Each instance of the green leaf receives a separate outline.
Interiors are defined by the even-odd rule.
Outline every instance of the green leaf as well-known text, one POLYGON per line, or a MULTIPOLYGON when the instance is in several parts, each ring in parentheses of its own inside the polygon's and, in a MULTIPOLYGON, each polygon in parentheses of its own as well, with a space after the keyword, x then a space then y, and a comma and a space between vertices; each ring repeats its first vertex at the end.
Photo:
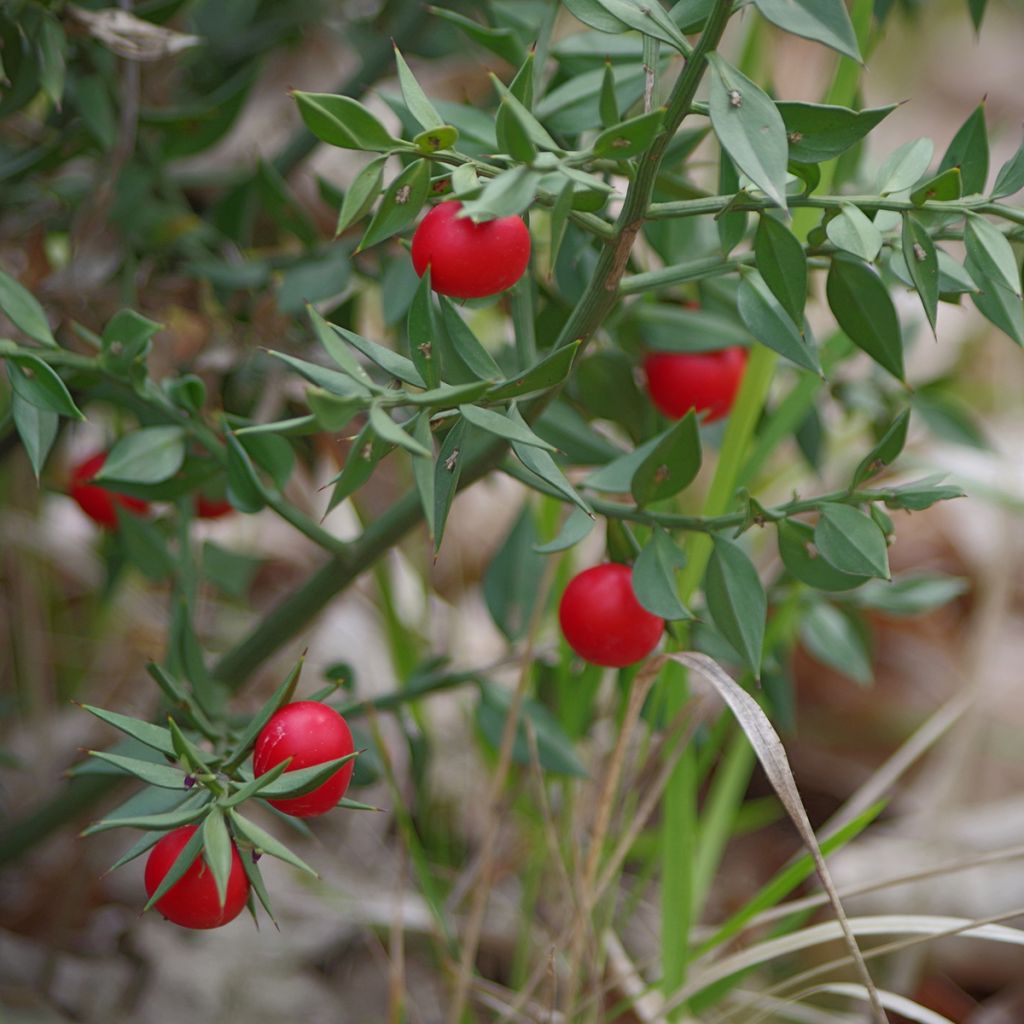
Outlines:
MULTIPOLYGON (((593 512, 590 506, 578 493, 559 468, 552 457, 548 452, 537 447, 514 441, 511 446, 514 454, 525 467, 588 515, 593 516, 593 512)), ((517 410, 512 410, 509 415, 513 421, 526 429, 526 422, 517 410)))
POLYGON ((148 344, 154 335, 163 329, 163 324, 149 319, 130 309, 121 309, 107 323, 103 331, 102 338, 104 354, 108 361, 123 364, 128 363, 144 355, 148 350, 148 344))
POLYGON ((595 29, 614 34, 633 29, 669 45, 685 55, 691 48, 677 25, 672 20, 659 2, 641 3, 636 0, 564 0, 565 5, 576 18, 595 29))
POLYGON ((806 164, 816 164, 836 158, 856 144, 895 109, 897 105, 854 111, 846 107, 800 102, 780 102, 776 105, 784 123, 789 146, 789 159, 806 164))
POLYGON ((492 73, 490 79, 496 91, 501 98, 501 104, 506 110, 506 116, 513 116, 519 128, 526 136, 527 140, 534 148, 551 152, 561 153, 562 149, 539 120, 511 91, 499 78, 492 73))
POLYGON ((460 417, 449 430, 442 443, 434 469, 434 493, 435 497, 434 522, 434 551, 439 551, 451 503, 457 490, 465 455, 463 451, 466 432, 466 423, 460 417))
POLYGON ((90 750, 90 755, 142 780, 148 784, 162 788, 181 791, 185 790, 186 773, 181 769, 167 765, 102 751, 90 750))
POLYGON ((260 709, 251 719, 234 746, 234 752, 224 766, 225 771, 229 772, 234 770, 243 763, 253 745, 265 726, 277 711, 292 700, 301 675, 304 661, 301 657, 284 680, 260 709))
POLYGON ((836 247, 849 252, 867 262, 873 261, 880 251, 883 243, 882 234, 871 219, 853 203, 843 203, 839 214, 828 221, 826 227, 826 234, 836 247))
POLYGON ((31 355, 6 355, 9 380, 14 392, 27 403, 40 409, 78 420, 85 420, 84 416, 75 404, 63 381, 51 367, 38 357, 31 355))
POLYGON ((453 303, 445 297, 439 297, 442 316, 442 321, 448 342, 470 374, 481 380, 496 380, 504 376, 500 367, 491 355, 482 345, 462 318, 453 303))
POLYGON ((610 60, 605 61, 604 72, 601 82, 599 109, 602 126, 607 129, 619 123, 621 118, 618 106, 618 102, 615 90, 615 80, 610 60))
POLYGON ((788 572, 796 579, 816 589, 827 591, 843 591, 859 587, 864 581, 864 577, 841 572, 830 565, 813 549, 814 531, 810 525, 794 520, 783 520, 777 523, 779 554, 788 572))
POLYGON ((896 488, 890 497, 885 500, 886 508, 901 509, 912 511, 920 511, 928 508, 940 501, 963 497, 965 492, 957 485, 945 485, 935 482, 942 479, 945 474, 937 474, 927 478, 896 488))
POLYGON ((859 607, 874 609, 893 616, 912 616, 927 613, 944 605, 970 590, 970 583, 967 579, 936 574, 923 573, 903 576, 890 582, 882 580, 870 580, 847 599, 859 607))
POLYGON ((549 451, 555 451, 555 447, 536 435, 525 423, 513 420, 509 416, 473 405, 460 405, 459 410, 464 419, 470 424, 510 442, 515 442, 540 448, 549 451))
POLYGON ((712 126, 718 139, 737 167, 778 206, 785 208, 788 147, 785 124, 773 101, 753 82, 716 53, 710 53, 707 58, 712 71, 709 106, 712 126))
POLYGON ((163 833, 157 832, 149 832, 142 835, 131 847, 108 868, 105 874, 109 874, 147 852, 163 837, 163 833))
POLYGON ((185 454, 185 432, 181 426, 158 426, 142 428, 122 438, 113 446, 101 470, 95 477, 96 481, 119 481, 139 483, 158 483, 172 477, 183 465, 185 454))
POLYGON ((176 753, 168 730, 154 724, 83 703, 82 708, 118 730, 167 756, 175 757, 176 753))
POLYGON ((15 391, 11 399, 11 411, 16 429, 31 463, 37 481, 57 435, 59 424, 59 415, 55 412, 40 408, 28 402, 15 391))
POLYGON ((118 532, 128 561, 141 571, 146 578, 153 582, 160 582, 168 579, 174 574, 176 563, 168 550, 165 535, 158 525, 122 508, 115 508, 118 524, 118 532))
POLYGON ((561 384, 568 376, 581 343, 575 340, 570 344, 556 349, 543 359, 526 370, 520 375, 494 385, 487 393, 488 401, 500 401, 519 398, 546 391, 561 384))
POLYGON ((495 127, 498 143, 502 150, 518 162, 532 164, 538 153, 537 147, 532 138, 529 126, 525 124, 516 106, 507 100, 502 100, 496 116, 495 127))
POLYGON ((391 136, 375 116, 359 102, 349 97, 333 95, 295 91, 293 95, 305 124, 316 137, 327 143, 341 148, 370 151, 389 152, 401 147, 402 143, 391 136))
POLYGON ((906 143, 897 148, 886 160, 878 172, 877 181, 878 193, 883 196, 904 191, 913 187, 928 170, 934 150, 934 142, 928 138, 920 138, 906 143))
POLYGON ((478 197, 463 203, 462 213, 477 222, 520 214, 531 205, 535 197, 540 179, 540 174, 525 166, 519 166, 504 171, 489 180, 478 197))
POLYGON ((1001 277, 990 277, 986 268, 978 265, 969 255, 965 264, 965 268, 971 277, 978 285, 979 290, 971 293, 972 300, 977 308, 987 319, 1019 345, 1024 346, 1024 308, 1018 290, 1012 290, 1004 284, 1001 277))
POLYGON ((437 111, 419 84, 400 51, 397 45, 393 43, 394 52, 400 87, 405 104, 415 120, 425 129, 439 128, 445 125, 445 121, 437 111))
POLYGON ((213 876, 218 898, 218 905, 223 909, 226 898, 228 883, 231 876, 233 845, 224 820, 223 812, 218 807, 214 807, 204 821, 202 829, 204 856, 213 876))
POLYGON ((589 474, 583 481, 583 486, 591 490, 609 493, 630 493, 633 476, 640 465, 671 428, 647 440, 633 450, 613 459, 599 469, 589 474))
POLYGON ((235 807, 256 796, 260 795, 261 791, 275 781, 287 770, 291 763, 293 757, 289 756, 261 775, 253 779, 249 779, 226 798, 220 798, 219 803, 223 808, 228 809, 235 807))
MULTIPOLYGON (((728 255, 745 236, 748 216, 744 211, 732 211, 728 208, 716 217, 718 233, 723 255, 728 255)), ((725 151, 721 149, 719 159, 718 191, 719 195, 733 195, 737 200, 746 194, 739 191, 739 175, 733 162, 725 151)))
POLYGON ((627 159, 646 151, 661 129, 666 109, 659 108, 607 128, 594 140, 591 149, 595 156, 613 159, 627 159))
POLYGON ((676 620, 689 619, 693 616, 680 600, 676 573, 686 565, 686 556, 665 530, 655 527, 648 542, 637 557, 632 572, 632 585, 637 600, 648 611, 666 620, 676 620))
POLYGON ((359 171, 345 195, 340 210, 334 237, 339 236, 348 228, 363 218, 372 208, 381 190, 387 156, 381 156, 372 160, 359 171))
POLYGON ((144 912, 156 904, 173 886, 177 884, 201 854, 204 838, 204 830, 200 828, 195 831, 178 854, 171 866, 149 898, 143 908, 144 912))
POLYGON ((546 559, 535 551, 535 546, 539 540, 530 506, 526 505, 486 570, 483 581, 483 593, 487 607, 495 624, 511 642, 524 636, 530 624, 539 594, 546 559))
POLYGON ((369 422, 374 431, 383 441, 403 448, 415 456, 432 457, 432 452, 425 447, 400 426, 379 406, 375 404, 370 407, 369 414, 369 422))
POLYGON ((984 104, 982 102, 972 113, 958 130, 940 162, 938 169, 940 173, 953 168, 960 168, 963 195, 971 195, 983 193, 987 182, 989 163, 989 148, 985 118, 984 104))
POLYGON ((835 256, 827 278, 826 292, 829 305, 840 327, 855 345, 864 351, 881 366, 900 380, 904 379, 904 363, 902 337, 899 321, 891 299, 883 282, 866 264, 846 257, 835 256))
POLYGON ((917 206, 921 206, 927 202, 946 202, 960 199, 962 195, 962 186, 961 171, 957 166, 949 169, 926 181, 913 191, 910 196, 910 200, 917 206))
POLYGON ((742 276, 737 293, 737 309, 744 324, 754 337, 798 366, 820 375, 822 370, 816 353, 801 334, 800 330, 772 292, 758 271, 749 271, 742 276))
MULTIPOLYGON (((531 747, 527 734, 527 721, 536 741, 537 757, 543 770, 554 774, 567 775, 583 778, 587 777, 587 772, 575 751, 572 741, 554 716, 542 704, 527 696, 521 704, 512 753, 513 762, 522 765, 532 764, 531 747)), ((511 694, 503 688, 487 684, 481 687, 481 698, 477 708, 476 721, 481 733, 493 749, 499 750, 509 712, 511 694)))
POLYGON ((829 564, 842 572, 858 576, 889 578, 888 555, 885 536, 873 519, 853 506, 828 502, 819 506, 819 518, 814 530, 814 541, 818 551, 829 564))
POLYGON ((630 482, 630 490, 639 507, 674 496, 686 487, 697 477, 702 461, 702 455, 698 424, 695 411, 691 410, 657 438, 657 442, 637 465, 630 482))
POLYGON ((369 393, 383 391, 373 381, 342 339, 345 337, 343 330, 325 319, 310 304, 307 311, 318 339, 327 352, 339 367, 369 393))
POLYGON ((980 31, 987 4, 987 0, 967 0, 969 11, 975 30, 980 31))
POLYGON ((497 55, 513 66, 517 66, 523 61, 523 49, 515 33, 510 29, 483 26, 459 13, 434 6, 427 6, 427 10, 433 15, 443 19, 457 26, 473 40, 497 55))
POLYGON ((411 360, 391 350, 342 327, 334 325, 333 329, 353 347, 393 377, 419 388, 426 389, 427 385, 411 360))
POLYGON ((967 213, 964 237, 968 259, 981 274, 981 279, 974 277, 980 287, 984 289, 986 281, 996 281, 1019 298, 1021 297, 1021 275, 1016 256, 1009 241, 996 227, 979 214, 967 213))
POLYGON ((844 0, 754 0, 755 6, 765 18, 786 32, 823 44, 861 63, 861 57, 855 33, 844 0))
POLYGON ((261 799, 291 798, 306 795, 319 787, 338 771, 342 766, 349 763, 358 756, 358 752, 353 753, 317 764, 284 772, 281 776, 262 788, 259 793, 261 799))
POLYGON ((438 329, 435 316, 430 283, 430 270, 429 266, 420 281, 410 306, 407 321, 407 333, 413 363, 424 382, 430 388, 435 388, 440 384, 443 374, 441 362, 441 350, 436 344, 438 329))
POLYGON ((492 385, 490 381, 474 381, 464 384, 452 385, 443 383, 435 388, 417 393, 401 392, 400 403, 419 408, 428 408, 440 410, 450 410, 461 404, 471 403, 484 396, 492 385))
POLYGON ((508 92, 528 110, 532 108, 534 96, 534 88, 536 72, 535 63, 536 54, 533 48, 526 55, 508 86, 508 92))
POLYGON ((224 593, 240 599, 246 597, 256 574, 264 563, 263 559, 233 551, 211 541, 206 541, 202 549, 202 567, 203 577, 224 593))
POLYGON ((579 543, 591 533, 596 523, 596 518, 579 507, 573 509, 563 524, 556 537, 546 544, 535 545, 534 550, 540 554, 551 554, 568 549, 579 543))
POLYGON ((903 411, 890 426, 880 440, 860 462, 853 475, 852 487, 857 488, 862 483, 893 463, 905 447, 910 417, 910 409, 903 411))
POLYGON ((902 246, 904 258, 909 272, 919 296, 928 321, 934 334, 936 327, 937 312, 939 293, 939 267, 937 250, 926 228, 908 213, 904 213, 902 229, 902 246))
POLYGON ((991 197, 996 199, 1012 195, 1024 188, 1024 144, 1022 144, 1015 153, 1002 167, 998 173, 991 197))
POLYGON ((65 80, 65 53, 67 44, 64 32, 59 21, 50 14, 45 14, 37 30, 38 34, 39 70, 40 83, 44 91, 57 109, 61 109, 65 80))
MULTIPOLYGON (((426 130, 414 136, 413 144, 419 152, 428 155, 453 148, 459 137, 459 132, 457 128, 451 125, 443 125, 443 126, 426 130)), ((435 182, 435 191, 437 187, 435 182)))
POLYGON ((757 269, 772 293, 796 325, 802 324, 807 293, 807 267, 806 256, 802 245, 791 231, 778 219, 767 213, 761 213, 754 241, 754 247, 757 269))
POLYGON ((187 803, 189 804, 169 811, 153 814, 146 814, 135 816, 110 816, 89 826, 81 834, 86 836, 120 827, 128 827, 153 831, 167 831, 195 821, 207 813, 207 803, 187 803))
POLYGON ((828 602, 816 602, 809 607, 800 621, 800 638, 805 648, 815 659, 864 686, 870 685, 874 681, 870 657, 863 635, 855 627, 847 615, 828 602))
POLYGON ((230 431, 227 435, 227 464, 226 469, 227 495, 231 505, 243 513, 252 514, 258 512, 265 507, 264 489, 248 454, 237 437, 230 431))
POLYGON ((230 809, 229 818, 237 834, 249 841, 257 851, 264 853, 291 865, 316 878, 317 874, 310 866, 265 830, 240 814, 236 809, 230 809))
POLYGON ((414 220, 428 198, 430 186, 430 163, 423 158, 411 163, 399 173, 389 186, 356 251, 360 252, 385 240, 401 230, 414 220))
POLYGON ((377 464, 392 450, 393 446, 381 439, 368 423, 363 428, 352 444, 345 464, 342 471, 334 480, 335 486, 328 504, 328 512, 334 508, 362 486, 371 476, 377 464))
POLYGON ((433 437, 430 424, 430 412, 425 410, 417 416, 414 422, 413 433, 414 439, 431 453, 430 457, 414 457, 412 465, 414 480, 423 510, 429 536, 433 541, 435 534, 435 511, 436 507, 435 478, 436 467, 433 457, 433 437))
POLYGON ((33 295, 12 277, 0 270, 0 309, 21 331, 34 340, 42 344, 55 347, 56 343, 42 308, 33 295))
POLYGON ((760 668, 767 610, 767 599, 756 569, 742 548, 716 532, 713 536, 714 547, 707 567, 705 579, 705 596, 709 612, 715 626, 743 658, 744 663, 756 677, 760 674, 760 668))

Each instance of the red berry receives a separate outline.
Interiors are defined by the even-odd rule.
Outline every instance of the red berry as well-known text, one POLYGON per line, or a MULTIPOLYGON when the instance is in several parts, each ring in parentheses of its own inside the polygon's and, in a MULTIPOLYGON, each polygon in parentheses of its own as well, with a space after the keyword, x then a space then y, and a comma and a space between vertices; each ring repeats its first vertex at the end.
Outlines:
POLYGON ((742 347, 731 347, 715 351, 696 353, 655 353, 648 356, 643 365, 651 398, 661 412, 670 418, 681 418, 694 408, 708 423, 723 418, 729 411, 737 393, 747 361, 747 350, 742 347))
POLYGON ((195 500, 195 515, 200 518, 219 518, 234 512, 234 508, 227 500, 214 499, 198 494, 195 500))
POLYGON ((572 579, 563 593, 559 609, 559 617, 562 631, 571 648, 586 661, 608 667, 624 667, 642 659, 656 647, 663 631, 664 620, 641 607, 634 594, 631 567, 617 563, 606 563, 583 571, 572 579))
MULTIPOLYGON (((288 757, 292 759, 286 772, 321 764, 354 753, 354 745, 351 733, 345 719, 334 709, 316 701, 301 701, 286 705, 273 715, 258 736, 253 752, 253 770, 255 776, 263 775, 288 757)), ((285 813, 298 817, 309 817, 323 814, 336 806, 348 787, 354 768, 354 760, 344 764, 321 785, 302 796, 268 801, 272 806, 285 813)))
POLYGON ((496 294, 512 286, 524 273, 528 265, 531 248, 530 234, 523 220, 517 216, 504 217, 478 224, 469 219, 455 217, 463 204, 454 200, 440 203, 427 214, 414 232, 411 254, 416 273, 422 277, 429 264, 433 291, 456 298, 478 298, 496 294))
MULTIPOLYGON (((248 900, 250 885, 237 848, 232 843, 232 859, 224 905, 220 905, 214 876, 204 856, 197 856, 185 873, 155 904, 156 909, 167 919, 183 927, 195 929, 207 929, 219 927, 231 921, 240 914, 248 900)), ((152 849, 146 863, 144 881, 147 894, 151 897, 199 826, 187 825, 170 831, 160 839, 152 849)))
POLYGON ((88 516, 101 526, 111 529, 117 528, 117 518, 116 509, 118 505, 127 510, 140 515, 146 515, 149 507, 146 501, 120 494, 99 485, 89 483, 102 467, 106 458, 106 452, 99 452, 75 466, 71 474, 68 493, 88 516))

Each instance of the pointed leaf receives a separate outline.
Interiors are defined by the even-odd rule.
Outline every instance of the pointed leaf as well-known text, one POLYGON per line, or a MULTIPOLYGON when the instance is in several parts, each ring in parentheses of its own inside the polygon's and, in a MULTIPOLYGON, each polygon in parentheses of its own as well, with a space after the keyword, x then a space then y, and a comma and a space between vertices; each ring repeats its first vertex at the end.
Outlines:
POLYGON ((783 520, 777 523, 779 554, 788 572, 796 579, 816 589, 833 592, 849 590, 861 586, 865 577, 841 572, 833 567, 819 555, 814 547, 814 529, 808 524, 794 520, 783 520))
POLYGON ((826 292, 829 305, 840 327, 854 343, 885 369, 902 381, 904 376, 902 333, 896 312, 887 290, 880 278, 865 264, 847 257, 835 256, 827 279, 826 292))
POLYGON ((425 447, 400 426, 378 405, 372 405, 369 412, 369 423, 377 435, 385 442, 399 446, 417 456, 430 457, 433 453, 425 447))
POLYGON ((802 324, 807 293, 807 267, 806 256, 802 245, 782 221, 766 213, 762 213, 759 219, 754 245, 757 269, 773 294, 796 325, 802 324))
POLYGON ((501 369, 489 352, 485 349, 459 314, 453 303, 448 298, 440 297, 443 323, 448 339, 462 361, 471 373, 479 379, 500 379, 503 375, 501 369))
MULTIPOLYGON (((593 512, 589 505, 578 493, 559 468, 549 453, 534 446, 513 442, 511 446, 515 455, 524 466, 555 490, 589 516, 593 516, 593 512)), ((514 415, 525 425, 517 411, 514 415)))
POLYGON ((183 770, 167 765, 106 752, 91 750, 90 755, 142 780, 154 786, 172 790, 185 791, 186 774, 183 770))
POLYGON ((59 415, 55 412, 40 408, 28 402, 15 391, 11 398, 11 411, 16 429, 31 463, 37 482, 56 437, 59 426, 59 415))
POLYGON ((856 36, 845 3, 841 0, 754 0, 755 6, 764 17, 786 32, 821 43, 858 62, 861 58, 856 36))
POLYGON ((890 426, 879 441, 864 458, 855 471, 851 487, 856 488, 865 481, 893 463, 902 451, 906 441, 910 416, 910 409, 903 411, 890 426))
POLYGON ((889 578, 888 557, 885 535, 872 518, 853 506, 829 502, 819 506, 819 518, 814 530, 814 541, 820 555, 831 565, 842 572, 867 577, 889 578))
POLYGON ((996 199, 1012 195, 1024 188, 1024 144, 1022 144, 1013 156, 1003 165, 998 174, 990 197, 996 199))
POLYGON ((788 146, 785 125, 773 101, 753 82, 715 52, 707 56, 712 73, 709 107, 712 126, 723 147, 741 171, 778 206, 786 208, 785 188, 787 174, 788 146))
POLYGON ((1000 231, 982 216, 968 212, 964 237, 968 257, 974 266, 981 271, 983 280, 975 279, 981 288, 984 280, 996 280, 1020 299, 1021 295, 1021 275, 1016 256, 1010 243, 1000 231))
POLYGON ((424 411, 417 416, 413 428, 413 437, 417 442, 431 453, 429 457, 414 457, 412 465, 414 478, 429 535, 433 540, 435 533, 435 510, 436 506, 435 479, 436 466, 433 456, 433 437, 430 425, 430 411, 424 411))
POLYGON ((292 700, 301 675, 304 661, 301 657, 286 677, 260 709, 251 719, 235 745, 235 754, 224 764, 224 770, 230 773, 243 763, 250 749, 269 720, 279 709, 292 700))
POLYGON ((185 455, 185 434, 183 428, 176 426, 159 426, 140 429, 122 438, 113 446, 102 468, 95 477, 96 481, 120 481, 138 483, 158 483, 171 477, 182 467, 185 455))
POLYGON ((532 164, 539 152, 531 136, 530 129, 524 122, 519 113, 519 108, 508 101, 503 99, 499 106, 495 122, 495 128, 499 147, 519 163, 532 164))
POLYGON ((863 636, 854 626, 848 616, 831 604, 821 601, 811 605, 800 620, 800 638, 805 648, 816 660, 832 668, 863 686, 871 685, 873 678, 871 660, 863 636))
POLYGON ((176 757, 176 753, 168 730, 157 725, 83 703, 82 708, 118 730, 169 757, 176 757))
POLYGON ((385 240, 404 228, 415 219, 428 198, 430 186, 430 162, 420 158, 404 168, 389 186, 356 251, 360 252, 385 240))
POLYGON ((760 671, 767 607, 767 599, 756 569, 741 547, 716 532, 713 536, 714 548, 705 574, 705 596, 709 612, 716 627, 742 657, 746 666, 757 677, 760 671))
POLYGON ((57 343, 51 331, 46 317, 40 305, 33 295, 12 277, 0 270, 0 309, 24 334, 43 345, 56 347, 57 343))
POLYGON ((524 422, 518 422, 503 414, 472 405, 461 405, 459 410, 464 419, 470 424, 508 441, 537 447, 547 451, 555 451, 555 447, 536 435, 524 422))
POLYGON ((179 852, 171 866, 149 898, 143 909, 147 911, 157 903, 173 886, 177 884, 201 854, 204 840, 204 829, 198 828, 179 852))
POLYGON ((291 798, 306 795, 323 784, 344 765, 350 763, 358 756, 358 751, 345 756, 302 768, 287 771, 261 789, 258 796, 263 799, 291 798))
POLYGON ((589 489, 610 493, 630 493, 632 479, 638 467, 658 444, 668 431, 647 440, 632 451, 619 456, 584 478, 583 485, 589 489))
POLYGON ((911 193, 910 200, 917 206, 921 206, 928 202, 946 202, 959 199, 962 195, 962 183, 960 167, 953 167, 924 182, 911 193))
POLYGON ((683 418, 679 420, 660 436, 656 445, 646 454, 633 473, 630 484, 631 493, 639 506, 672 497, 690 484, 699 472, 702 460, 702 453, 696 413, 691 409, 683 418))
POLYGON ((737 309, 744 324, 754 337, 798 366, 820 375, 822 371, 817 354, 804 338, 796 325, 757 271, 749 271, 742 276, 737 293, 737 309))
POLYGON ((461 416, 449 430, 442 443, 434 469, 434 484, 435 506, 433 519, 434 529, 434 551, 439 551, 451 503, 457 490, 465 455, 463 449, 467 426, 461 416))
POLYGON ((499 383, 487 392, 488 401, 500 401, 519 398, 548 390, 561 384, 569 374, 581 342, 576 340, 555 350, 543 359, 514 378, 499 383))
POLYGON ((364 368, 349 350, 342 340, 344 337, 343 330, 322 317, 310 304, 307 311, 318 339, 335 363, 350 377, 369 391, 382 391, 371 379, 364 368))
POLYGON ((839 248, 849 252, 867 262, 873 261, 881 249, 883 241, 881 233, 870 218, 856 206, 850 203, 844 203, 838 216, 829 220, 826 226, 826 236, 839 248))
POLYGON ((218 905, 223 909, 226 898, 227 889, 232 867, 232 852, 233 846, 221 810, 215 806, 204 821, 202 830, 204 857, 214 878, 218 899, 218 905))
POLYGON ((231 809, 229 813, 229 818, 238 835, 248 840, 260 852, 276 858, 294 866, 314 877, 318 877, 316 872, 300 858, 262 828, 243 816, 237 810, 231 809))
POLYGON ((435 344, 438 331, 434 310, 430 282, 430 268, 428 267, 420 280, 410 306, 407 321, 407 332, 413 363, 427 387, 434 388, 440 384, 443 374, 441 363, 441 351, 435 344))
POLYGON ((411 360, 402 355, 342 327, 335 325, 334 330, 352 346, 392 376, 415 387, 426 389, 427 385, 411 360))
POLYGON ((348 228, 363 218, 371 210, 379 195, 382 187, 384 167, 387 160, 387 156, 381 156, 374 159, 359 171, 345 195, 340 210, 334 237, 340 236, 348 228))
POLYGON ((393 138, 373 114, 359 102, 347 96, 342 96, 295 91, 292 94, 298 105, 300 113, 306 125, 316 137, 329 144, 342 148, 383 152, 389 152, 402 146, 401 142, 393 138))
POLYGON ((595 156, 613 159, 627 159, 646 151, 660 131, 666 109, 659 108, 611 126, 602 131, 590 146, 595 156))
POLYGON ((53 368, 35 355, 6 355, 6 359, 9 379, 14 392, 27 403, 40 409, 80 421, 86 419, 76 405, 63 381, 53 368))
POLYGON ((666 620, 691 619, 692 615, 680 600, 676 573, 686 565, 686 556, 667 532, 659 528, 654 528, 649 541, 637 556, 632 573, 632 585, 637 600, 648 611, 666 620))
POLYGON ((90 835, 115 828, 126 827, 155 831, 168 831, 196 821, 208 812, 207 803, 190 803, 176 809, 155 814, 146 814, 135 816, 109 817, 91 825, 80 833, 84 836, 90 835))
POLYGON ((573 509, 563 524, 556 537, 548 543, 534 546, 534 550, 540 554, 551 554, 568 549, 579 543, 591 533, 596 523, 596 518, 578 507, 573 509))
POLYGON ((985 118, 984 103, 975 109, 958 130, 942 158, 938 169, 940 173, 955 167, 960 168, 963 195, 971 195, 983 193, 987 182, 989 163, 989 148, 985 118))
POLYGON ((815 164, 836 158, 861 140, 886 117, 896 109, 896 105, 855 111, 845 107, 801 102, 779 102, 777 106, 784 123, 789 146, 789 159, 806 164, 815 164))
POLYGON ((906 143, 897 148, 884 162, 878 173, 878 190, 880 195, 888 195, 912 188, 928 170, 934 150, 934 142, 928 138, 920 138, 906 143))
POLYGON ((1003 283, 1002 276, 989 276, 991 265, 981 267, 969 255, 964 267, 978 286, 978 290, 971 293, 972 300, 978 309, 988 320, 1005 333, 1019 345, 1024 346, 1024 307, 1017 289, 1012 290, 1003 283))
POLYGON ((422 89, 401 53, 397 45, 393 44, 400 87, 405 104, 415 120, 425 129, 430 129, 444 126, 445 122, 422 89))
POLYGON ((939 273, 938 254, 928 231, 908 213, 903 214, 902 245, 905 262, 933 332, 935 333, 939 292, 939 273))

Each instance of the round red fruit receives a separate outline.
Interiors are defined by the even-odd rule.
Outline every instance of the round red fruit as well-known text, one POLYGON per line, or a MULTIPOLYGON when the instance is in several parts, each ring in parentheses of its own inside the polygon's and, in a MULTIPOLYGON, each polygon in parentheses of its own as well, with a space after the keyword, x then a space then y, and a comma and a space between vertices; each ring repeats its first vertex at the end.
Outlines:
MULTIPOLYGON (((316 701, 301 701, 286 705, 273 715, 257 738, 253 755, 253 769, 256 777, 264 774, 289 757, 291 761, 286 772, 314 766, 352 754, 354 750, 353 738, 345 719, 334 709, 316 701)), ((296 817, 309 817, 323 814, 337 805, 347 789, 354 769, 354 760, 341 765, 324 783, 302 796, 267 801, 276 809, 296 817)))
POLYGON ((78 464, 72 469, 68 491, 69 496, 74 499, 86 515, 105 528, 114 529, 117 525, 117 505, 138 515, 146 515, 149 507, 145 501, 117 493, 99 485, 90 482, 105 464, 106 452, 100 452, 78 464))
POLYGON ((422 219, 413 236, 411 254, 416 273, 421 277, 430 265, 432 290, 447 296, 466 299, 494 295, 512 286, 523 275, 529 262, 531 243, 529 229, 519 216, 503 217, 477 224, 467 218, 456 218, 463 204, 452 199, 436 206, 422 219))
POLYGON ((606 563, 585 570, 572 579, 563 593, 559 609, 559 618, 563 634, 571 648, 587 662, 607 667, 624 667, 645 658, 657 645, 664 629, 664 620, 643 608, 634 594, 631 567, 617 563, 606 563))
MULTIPOLYGON (((237 848, 231 844, 231 866, 223 907, 220 903, 213 873, 202 854, 198 855, 184 874, 155 904, 156 909, 168 920, 183 927, 194 929, 209 929, 219 927, 231 921, 241 913, 249 897, 250 885, 237 848)), ((147 895, 152 896, 199 826, 187 825, 170 831, 160 839, 152 849, 146 863, 144 881, 147 895)))
POLYGON ((672 418, 683 418, 692 408, 709 423, 722 418, 729 412, 739 388, 747 361, 747 349, 737 346, 714 351, 695 353, 654 353, 645 358, 644 369, 649 393, 654 403, 663 414, 672 418))
POLYGON ((234 508, 227 500, 208 498, 199 493, 195 500, 195 515, 200 518, 219 518, 234 512, 234 508))

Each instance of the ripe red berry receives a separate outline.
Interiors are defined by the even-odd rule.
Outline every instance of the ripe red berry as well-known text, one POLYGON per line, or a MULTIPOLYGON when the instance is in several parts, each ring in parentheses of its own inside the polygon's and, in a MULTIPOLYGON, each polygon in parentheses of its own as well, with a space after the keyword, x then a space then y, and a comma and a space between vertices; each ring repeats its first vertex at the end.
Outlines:
MULTIPOLYGON (((345 719, 334 709, 316 701, 301 701, 286 705, 273 715, 257 738, 253 755, 254 776, 261 776, 287 758, 292 759, 286 772, 321 764, 354 753, 354 745, 351 733, 345 719)), ((285 813, 298 817, 309 817, 323 814, 336 806, 348 787, 354 768, 354 761, 348 761, 318 787, 302 796, 268 801, 272 806, 285 813)))
POLYGON ((560 599, 559 616, 562 631, 571 648, 586 661, 608 667, 624 667, 642 659, 652 651, 658 643, 664 628, 664 620, 643 608, 634 594, 631 567, 617 563, 606 563, 585 570, 571 580, 560 599))
POLYGON ((681 418, 693 408, 707 423, 723 418, 729 412, 739 387, 747 361, 747 350, 742 347, 731 347, 715 351, 696 353, 654 353, 647 356, 644 367, 649 392, 654 403, 661 412, 670 418, 681 418))
POLYGON ((226 500, 208 498, 201 494, 197 494, 195 501, 195 515, 200 518, 219 518, 234 512, 234 507, 226 500))
MULTIPOLYGON (((220 905, 214 876, 203 855, 197 856, 185 873, 155 904, 156 909, 167 919, 183 927, 195 929, 215 928, 230 922, 240 914, 248 900, 250 885, 237 848, 232 843, 232 859, 224 905, 220 905)), ((151 897, 199 826, 188 825, 172 830, 162 837, 151 850, 145 867, 144 882, 147 894, 151 897)))
POLYGON ((106 452, 99 452, 75 466, 71 473, 68 493, 88 516, 104 528, 114 529, 117 525, 116 508, 119 504, 123 508, 136 514, 145 515, 149 507, 146 501, 120 494, 99 485, 89 483, 102 467, 106 459, 106 452))
POLYGON ((457 298, 478 298, 496 294, 512 286, 527 269, 531 248, 530 234, 523 220, 517 216, 509 216, 477 224, 467 218, 457 219, 462 203, 453 200, 439 203, 426 215, 413 234, 411 256, 416 273, 422 277, 429 264, 431 273, 431 287, 438 293, 457 298))

